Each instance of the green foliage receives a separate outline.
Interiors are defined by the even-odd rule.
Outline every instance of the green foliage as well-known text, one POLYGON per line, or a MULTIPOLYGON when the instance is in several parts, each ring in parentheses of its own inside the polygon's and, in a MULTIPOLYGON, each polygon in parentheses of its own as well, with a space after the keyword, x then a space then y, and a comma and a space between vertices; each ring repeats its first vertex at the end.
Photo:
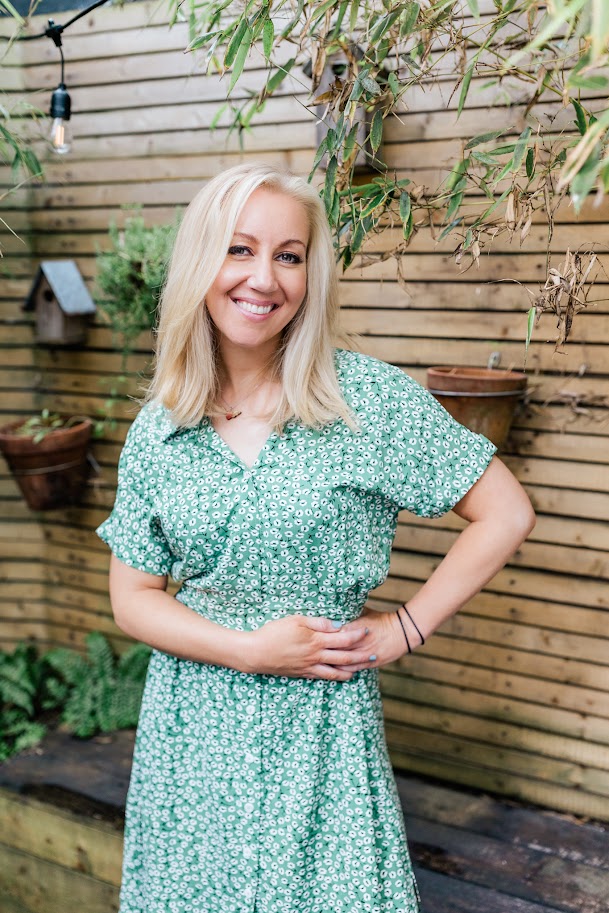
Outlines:
POLYGON ((65 648, 56 649, 47 654, 46 660, 53 671, 67 686, 68 694, 62 713, 62 720, 70 730, 80 737, 87 738, 100 731, 107 732, 136 725, 140 706, 150 652, 148 647, 137 643, 120 658, 116 658, 107 640, 99 632, 92 632, 86 637, 87 655, 83 657, 65 648))
POLYGON ((426 227, 461 236, 457 259, 466 251, 475 258, 482 247, 502 232, 527 236, 533 211, 546 216, 551 239, 553 214, 562 195, 569 194, 578 209, 592 191, 609 191, 609 111, 602 97, 583 103, 581 91, 602 93, 608 83, 609 4, 604 0, 562 0, 544 5, 536 0, 496 0, 481 18, 478 0, 362 0, 246 0, 238 4, 225 0, 168 0, 176 19, 183 17, 190 23, 190 49, 203 51, 206 69, 228 75, 228 97, 221 114, 234 118, 230 130, 247 131, 271 95, 292 93, 312 108, 323 108, 327 132, 314 155, 310 180, 318 182, 333 231, 338 260, 347 268, 357 256, 361 265, 372 260, 364 254, 368 238, 388 225, 401 225, 403 238, 386 256, 400 256, 416 232, 426 227), (449 165, 450 178, 434 188, 418 186, 415 173, 408 181, 408 201, 396 175, 382 165, 382 137, 389 124, 398 122, 412 90, 428 89, 437 82, 459 118, 469 108, 480 108, 480 93, 496 88, 501 104, 519 104, 518 116, 505 115, 506 129, 491 131, 468 144, 461 159, 449 165), (535 118, 535 106, 543 97, 574 107, 576 120, 560 130, 551 117, 535 118), (265 87, 256 94, 241 85, 246 59, 264 58, 268 73, 265 87), (334 82, 318 94, 326 63, 337 63, 334 82), (355 131, 362 108, 368 115, 368 135, 355 131), (369 176, 364 182, 357 172, 366 148, 369 176), (291 45, 289 62, 285 64, 287 42, 291 45), (310 83, 304 82, 303 71, 310 72, 310 83))
POLYGON ((46 729, 44 723, 37 719, 43 712, 57 706, 64 693, 61 685, 48 671, 44 659, 38 657, 34 646, 21 644, 11 653, 0 651, 0 763, 14 753, 36 744, 44 736, 46 729))
POLYGON ((88 635, 86 657, 68 648, 57 648, 39 657, 34 646, 21 644, 11 653, 0 651, 0 762, 17 752, 37 744, 44 736, 47 729, 43 718, 51 711, 60 711, 62 723, 79 737, 86 738, 98 733, 136 726, 150 653, 149 647, 137 644, 117 659, 104 635, 94 632, 88 635))
POLYGON ((21 437, 33 437, 33 443, 40 443, 46 436, 54 431, 70 427, 75 424, 88 420, 87 416, 72 416, 68 417, 52 412, 45 408, 40 413, 30 417, 17 427, 12 430, 11 434, 21 437))
POLYGON ((109 248, 97 251, 97 283, 100 293, 96 303, 106 315, 114 332, 120 337, 124 353, 130 351, 135 340, 141 331, 155 326, 157 308, 177 228, 177 221, 169 225, 146 226, 142 215, 137 213, 126 218, 124 229, 120 230, 113 222, 109 229, 109 248))

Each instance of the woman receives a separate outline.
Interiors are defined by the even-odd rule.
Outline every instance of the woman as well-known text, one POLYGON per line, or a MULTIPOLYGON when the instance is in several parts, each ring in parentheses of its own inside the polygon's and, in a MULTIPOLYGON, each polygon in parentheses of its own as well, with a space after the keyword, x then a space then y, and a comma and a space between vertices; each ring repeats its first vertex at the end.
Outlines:
POLYGON ((493 444, 456 424, 433 398, 396 367, 332 346, 337 316, 337 288, 330 235, 317 193, 304 181, 266 166, 243 165, 211 181, 190 204, 178 234, 161 306, 156 371, 144 406, 131 427, 120 460, 117 499, 113 513, 97 532, 112 548, 110 593, 117 624, 128 634, 154 647, 142 708, 128 802, 121 913, 413 913, 419 909, 400 808, 384 737, 377 668, 415 649, 500 569, 533 526, 532 508, 519 484, 495 457, 493 444), (399 509, 435 517, 451 509, 470 522, 440 565, 406 606, 384 614, 363 609, 368 592, 385 579, 399 509), (165 592, 169 573, 182 584, 176 598, 165 592))

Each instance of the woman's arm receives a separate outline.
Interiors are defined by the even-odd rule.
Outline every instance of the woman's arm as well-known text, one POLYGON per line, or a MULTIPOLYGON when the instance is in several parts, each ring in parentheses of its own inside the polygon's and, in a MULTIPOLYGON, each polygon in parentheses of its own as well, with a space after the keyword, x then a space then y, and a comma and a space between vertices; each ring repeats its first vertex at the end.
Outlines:
MULTIPOLYGON (((535 516, 528 497, 520 484, 500 460, 494 457, 480 478, 452 510, 469 522, 431 576, 408 602, 408 611, 425 639, 475 595, 506 563, 534 527, 535 516)), ((349 624, 346 628, 367 625, 371 632, 366 642, 376 662, 361 665, 351 665, 350 668, 367 668, 392 661, 407 652, 406 642, 396 612, 382 613, 367 610, 361 618, 349 624)), ((421 644, 417 630, 405 612, 401 610, 400 614, 412 648, 421 644)))
POLYGON ((334 680, 348 680, 353 673, 340 670, 329 664, 331 659, 345 662, 355 658, 364 659, 364 652, 350 652, 366 637, 364 628, 348 631, 335 629, 329 619, 295 615, 270 622, 258 631, 242 632, 219 625, 199 615, 166 592, 167 577, 153 575, 129 566, 112 555, 110 567, 110 597, 116 623, 125 633, 161 651, 189 660, 223 666, 250 673, 263 673, 334 680))

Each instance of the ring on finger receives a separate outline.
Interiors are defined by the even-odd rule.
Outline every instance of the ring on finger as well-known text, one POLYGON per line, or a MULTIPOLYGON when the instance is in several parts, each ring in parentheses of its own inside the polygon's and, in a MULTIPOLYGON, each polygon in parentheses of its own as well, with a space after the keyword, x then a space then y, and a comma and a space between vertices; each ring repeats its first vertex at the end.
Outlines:
POLYGON ((370 662, 374 662, 376 659, 377 658, 375 654, 373 654, 369 656, 369 660, 370 662))

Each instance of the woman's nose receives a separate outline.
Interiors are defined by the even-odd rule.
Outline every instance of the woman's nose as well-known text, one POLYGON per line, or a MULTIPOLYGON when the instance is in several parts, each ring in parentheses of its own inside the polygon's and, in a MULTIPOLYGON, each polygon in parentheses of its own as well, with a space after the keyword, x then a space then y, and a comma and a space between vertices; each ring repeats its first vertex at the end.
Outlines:
POLYGON ((248 281, 251 288, 261 291, 268 292, 276 290, 278 284, 275 269, 275 264, 273 258, 256 257, 252 264, 252 269, 248 281))

